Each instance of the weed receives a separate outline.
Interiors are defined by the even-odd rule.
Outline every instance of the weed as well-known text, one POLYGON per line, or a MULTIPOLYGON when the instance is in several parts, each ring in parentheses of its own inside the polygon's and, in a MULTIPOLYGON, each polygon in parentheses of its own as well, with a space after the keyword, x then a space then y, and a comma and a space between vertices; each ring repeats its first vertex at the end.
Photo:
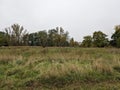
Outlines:
POLYGON ((89 89, 92 90, 119 90, 120 86, 120 53, 119 49, 111 48, 112 49, 104 48, 67 48, 60 47, 58 48, 52 47, 48 48, 34 47, 7 47, 5 48, 0 50, 0 89, 6 89, 4 90, 13 89, 25 89, 47 90, 51 89, 54 90, 62 90, 60 89, 67 90, 85 90, 89 89))

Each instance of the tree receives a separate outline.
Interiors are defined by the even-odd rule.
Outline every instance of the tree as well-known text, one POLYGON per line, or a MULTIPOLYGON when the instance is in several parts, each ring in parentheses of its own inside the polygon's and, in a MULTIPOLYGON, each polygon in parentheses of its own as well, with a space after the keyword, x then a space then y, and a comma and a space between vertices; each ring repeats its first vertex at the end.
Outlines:
POLYGON ((38 46, 39 45, 38 42, 39 44, 38 39, 37 33, 30 33, 29 36, 29 45, 32 46, 38 46))
POLYGON ((70 41, 70 46, 73 47, 74 47, 74 38, 71 38, 70 41))
POLYGON ((0 46, 7 46, 8 45, 5 37, 5 33, 0 31, 0 46))
POLYGON ((76 47, 80 46, 79 43, 80 42, 74 41, 74 46, 76 47))
POLYGON ((13 45, 17 45, 17 46, 22 44, 24 35, 28 34, 27 33, 27 30, 24 30, 23 26, 21 26, 18 24, 13 24, 11 27, 7 28, 5 28, 6 36, 7 40, 9 43, 9 44, 13 45))
POLYGON ((68 34, 70 34, 66 31, 65 33, 64 30, 61 26, 60 29, 58 26, 56 29, 52 29, 48 31, 48 45, 51 46, 68 46, 69 45, 68 42, 68 34))
POLYGON ((112 46, 119 47, 120 49, 120 25, 116 25, 118 26, 115 26, 115 31, 112 36, 111 39, 112 37, 111 44, 112 46))
POLYGON ((57 46, 57 41, 56 43, 57 39, 58 31, 55 29, 50 29, 48 32, 48 45, 51 46, 57 46))
POLYGON ((64 32, 64 30, 61 26, 60 28, 60 32, 59 37, 60 38, 59 41, 60 39, 59 44, 61 46, 69 46, 68 40, 69 38, 68 34, 69 36, 69 32, 68 31, 64 32))
POLYGON ((104 47, 108 45, 108 39, 107 37, 106 39, 107 35, 100 31, 97 31, 93 33, 93 43, 95 47, 104 47))
POLYGON ((89 36, 85 36, 83 41, 82 44, 83 47, 91 47, 92 45, 92 37, 88 35, 89 36))
POLYGON ((22 45, 28 46, 29 44, 29 34, 24 34, 26 35, 23 35, 22 41, 22 45))
POLYGON ((44 31, 39 31, 38 34, 39 43, 42 47, 46 47, 47 43, 47 33, 44 29, 44 31))

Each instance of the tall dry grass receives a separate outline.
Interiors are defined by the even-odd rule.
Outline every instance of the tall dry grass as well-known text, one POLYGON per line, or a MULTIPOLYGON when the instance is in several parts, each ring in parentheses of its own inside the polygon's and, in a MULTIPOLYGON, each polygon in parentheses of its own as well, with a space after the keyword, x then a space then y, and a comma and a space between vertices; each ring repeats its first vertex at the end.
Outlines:
POLYGON ((58 88, 64 88, 64 87, 78 83, 78 85, 82 83, 93 83, 112 82, 110 81, 119 83, 120 79, 120 54, 119 49, 97 48, 52 48, 32 47, 3 47, 5 48, 0 48, 0 84, 1 82, 0 88, 4 89, 7 88, 15 88, 13 89, 24 87, 40 88, 42 87, 53 88, 51 87, 58 88))

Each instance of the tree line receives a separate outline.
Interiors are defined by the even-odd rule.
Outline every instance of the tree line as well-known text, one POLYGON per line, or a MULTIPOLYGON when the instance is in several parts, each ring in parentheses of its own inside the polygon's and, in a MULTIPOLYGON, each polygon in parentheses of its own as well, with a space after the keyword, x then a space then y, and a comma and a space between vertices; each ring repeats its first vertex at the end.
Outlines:
POLYGON ((47 31, 45 30, 40 31, 32 33, 28 33, 28 31, 18 24, 13 24, 11 27, 5 28, 6 29, 2 32, 0 32, 0 46, 43 46, 41 47, 52 46, 62 47, 73 46, 78 45, 78 42, 75 42, 73 38, 70 39, 69 36, 69 32, 67 31, 63 31, 65 30, 61 27, 56 27, 55 29, 51 29, 47 31))
POLYGON ((22 26, 18 24, 14 24, 9 27, 4 29, 4 31, 0 31, 0 46, 35 46, 50 47, 54 46, 59 47, 79 47, 77 46, 84 47, 106 47, 111 46, 116 47, 120 47, 120 25, 115 26, 115 31, 111 37, 111 40, 108 39, 106 34, 101 31, 95 31, 92 36, 90 35, 84 37, 82 42, 80 43, 74 40, 74 38, 70 38, 69 36, 69 32, 67 31, 63 31, 65 30, 61 27, 56 27, 55 29, 51 29, 47 31, 45 30, 40 31, 32 33, 28 33, 28 31, 22 26))
POLYGON ((81 46, 86 47, 111 47, 109 46, 113 47, 117 47, 120 48, 120 25, 116 25, 118 26, 115 26, 114 30, 115 28, 115 32, 112 34, 111 39, 111 40, 108 39, 106 34, 101 31, 95 31, 92 36, 89 35, 84 37, 84 41, 83 39, 81 46))

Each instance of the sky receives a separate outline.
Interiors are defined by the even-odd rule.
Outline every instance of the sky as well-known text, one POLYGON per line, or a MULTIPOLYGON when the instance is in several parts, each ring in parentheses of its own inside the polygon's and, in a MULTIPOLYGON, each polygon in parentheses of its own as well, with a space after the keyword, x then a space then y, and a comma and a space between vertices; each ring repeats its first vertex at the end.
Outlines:
POLYGON ((69 36, 71 37, 75 37, 73 38, 78 41, 82 41, 84 36, 89 35, 93 35, 91 34, 95 31, 99 31, 99 30, 105 33, 110 37, 108 37, 109 39, 114 32, 114 26, 120 24, 120 10, 119 12, 120 6, 120 0, 0 0, 0 31, 3 31, 5 27, 10 27, 12 24, 17 23, 24 26, 24 28, 28 30, 29 33, 34 32, 36 32, 42 30, 47 30, 52 29, 58 27, 63 27, 64 30, 69 32, 69 36))

